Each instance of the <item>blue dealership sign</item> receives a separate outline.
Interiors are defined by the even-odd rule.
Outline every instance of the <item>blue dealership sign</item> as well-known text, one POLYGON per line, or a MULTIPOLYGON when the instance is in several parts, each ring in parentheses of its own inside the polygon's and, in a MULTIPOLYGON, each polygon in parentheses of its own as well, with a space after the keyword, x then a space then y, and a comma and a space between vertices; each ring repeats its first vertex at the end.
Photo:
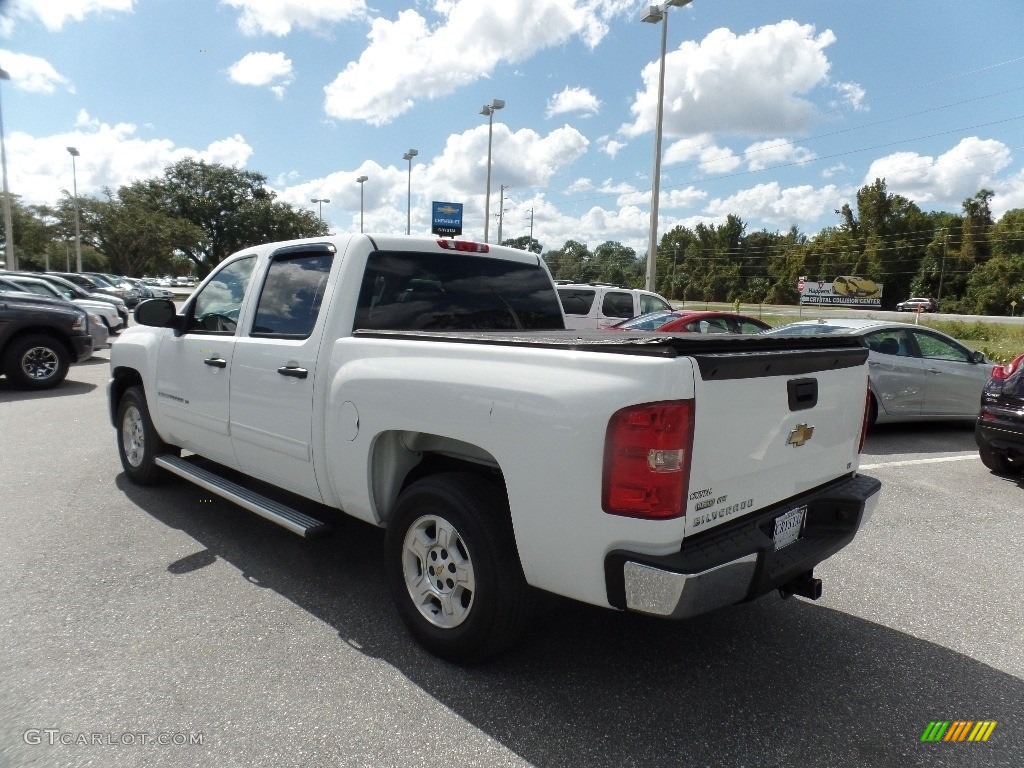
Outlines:
POLYGON ((463 204, 457 203, 432 201, 432 233, 439 235, 453 237, 462 234, 463 218, 463 204))

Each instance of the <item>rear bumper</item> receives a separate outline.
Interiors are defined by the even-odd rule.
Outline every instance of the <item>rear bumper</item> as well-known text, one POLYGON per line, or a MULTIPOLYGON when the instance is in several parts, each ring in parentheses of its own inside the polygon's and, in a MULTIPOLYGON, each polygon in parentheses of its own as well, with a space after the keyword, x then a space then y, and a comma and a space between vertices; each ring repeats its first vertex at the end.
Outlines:
POLYGON ((874 478, 858 475, 842 479, 739 520, 686 538, 679 552, 664 556, 653 556, 621 550, 610 552, 605 559, 605 572, 609 603, 615 607, 671 618, 684 618, 701 614, 724 606, 755 599, 794 580, 851 542, 857 531, 870 517, 877 505, 881 483, 874 478), (804 505, 808 507, 804 531, 795 543, 775 552, 772 537, 775 518, 790 510, 804 505))
POLYGON ((991 450, 1012 457, 1024 456, 1024 422, 1017 423, 1004 420, 984 421, 979 419, 976 423, 975 430, 976 444, 982 449, 991 450))
POLYGON ((92 356, 94 345, 92 334, 88 334, 71 336, 70 341, 74 354, 74 362, 79 363, 88 359, 92 356))

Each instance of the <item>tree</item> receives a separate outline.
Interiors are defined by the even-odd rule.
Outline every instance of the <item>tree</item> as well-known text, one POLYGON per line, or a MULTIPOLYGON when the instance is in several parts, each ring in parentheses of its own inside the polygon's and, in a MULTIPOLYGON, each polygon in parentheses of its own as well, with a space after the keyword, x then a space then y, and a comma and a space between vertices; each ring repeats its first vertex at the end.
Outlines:
POLYGON ((189 243, 195 247, 204 239, 204 233, 199 227, 183 218, 149 206, 144 195, 136 187, 121 187, 116 198, 108 188, 104 190, 108 200, 91 199, 86 207, 100 249, 107 255, 111 272, 132 276, 154 273, 159 274, 169 272, 174 251, 189 243))
POLYGON ((502 241, 502 245, 523 250, 527 250, 535 253, 539 255, 543 252, 543 248, 540 242, 527 235, 502 241))
POLYGON ((167 167, 161 179, 142 181, 131 185, 130 193, 154 210, 190 223, 204 234, 199 241, 192 237, 194 230, 183 229, 174 247, 192 261, 200 274, 205 274, 231 253, 246 247, 265 242, 327 234, 329 228, 311 211, 296 210, 290 205, 275 200, 276 194, 265 186, 266 177, 259 173, 188 158, 167 167))

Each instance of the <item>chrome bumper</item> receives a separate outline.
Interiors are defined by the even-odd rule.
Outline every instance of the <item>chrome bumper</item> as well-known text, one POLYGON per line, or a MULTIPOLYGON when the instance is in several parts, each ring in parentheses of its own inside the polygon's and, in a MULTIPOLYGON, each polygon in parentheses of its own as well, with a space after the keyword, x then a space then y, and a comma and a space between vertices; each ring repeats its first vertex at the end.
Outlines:
POLYGON ((620 608, 668 618, 687 618, 757 597, 797 579, 850 542, 872 516, 879 500, 880 482, 860 474, 774 508, 685 541, 681 552, 668 556, 649 556, 619 551, 610 554, 606 566, 610 589, 610 603, 620 608), (807 504, 812 511, 805 536, 776 553, 770 536, 762 531, 770 529, 772 519, 796 504, 807 504), (714 561, 708 551, 721 553, 714 561))

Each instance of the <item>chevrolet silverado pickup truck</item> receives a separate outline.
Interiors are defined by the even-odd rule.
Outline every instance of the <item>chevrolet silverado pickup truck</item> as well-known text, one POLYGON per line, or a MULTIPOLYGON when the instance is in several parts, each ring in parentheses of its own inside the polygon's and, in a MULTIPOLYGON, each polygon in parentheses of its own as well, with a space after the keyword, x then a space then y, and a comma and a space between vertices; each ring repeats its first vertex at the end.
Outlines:
POLYGON ((609 608, 680 619, 774 592, 818 598, 822 587, 812 568, 850 542, 875 508, 881 483, 857 471, 866 425, 867 351, 855 338, 817 337, 690 336, 565 331, 563 312, 545 263, 534 253, 482 243, 413 236, 355 234, 259 245, 229 256, 198 287, 179 310, 167 299, 145 301, 134 311, 137 322, 111 347, 109 405, 124 473, 134 483, 155 483, 172 472, 305 537, 325 530, 335 510, 384 528, 384 568, 398 613, 410 632, 429 652, 459 663, 477 662, 506 649, 528 628, 536 589, 609 608), (282 504, 281 488, 297 500, 282 504))

